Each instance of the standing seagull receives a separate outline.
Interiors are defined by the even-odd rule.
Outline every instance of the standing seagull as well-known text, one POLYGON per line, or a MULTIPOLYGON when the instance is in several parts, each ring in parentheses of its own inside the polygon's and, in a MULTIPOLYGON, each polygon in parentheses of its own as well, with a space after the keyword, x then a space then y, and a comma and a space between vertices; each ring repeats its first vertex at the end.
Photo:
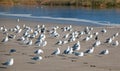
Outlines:
POLYGON ((69 47, 65 50, 64 50, 63 54, 68 54, 69 50, 70 52, 70 47, 68 46, 69 47))
POLYGON ((106 41, 106 43, 110 43, 108 44, 112 43, 112 38, 108 38, 106 41))
POLYGON ((85 53, 93 53, 94 51, 94 47, 91 48, 85 51, 85 53))
POLYGON ((84 52, 75 52, 73 53, 77 56, 81 56, 80 57, 84 56, 84 52))
POLYGON ((34 52, 35 54, 39 54, 43 53, 43 50, 39 49, 34 52))
POLYGON ((72 46, 73 50, 80 50, 80 43, 79 41, 75 44, 74 44, 73 48, 72 46))
POLYGON ((18 22, 21 20, 18 18, 17 21, 18 22))
POLYGON ((58 47, 57 50, 56 50, 50 55, 56 55, 60 54, 60 49, 58 47))
POLYGON ((101 31, 102 33, 106 33, 108 31, 106 29, 102 29, 101 31))
POLYGON ((116 40, 113 44, 114 46, 118 46, 119 44, 118 40, 117 42, 116 40))
POLYGON ((69 48, 71 49, 68 51, 68 54, 73 54, 73 48, 69 48))
POLYGON ((10 49, 9 54, 16 52, 16 50, 14 49, 10 49))
POLYGON ((7 61, 7 62, 1 64, 8 66, 12 66, 14 63, 14 59, 12 58, 7 61))
POLYGON ((109 54, 109 50, 107 49, 102 51, 99 53, 105 55, 109 54))
POLYGON ((7 42, 9 40, 7 35, 2 41, 3 42, 7 42))
POLYGON ((43 59, 41 56, 35 56, 31 59, 34 60, 39 61, 43 59))
POLYGON ((32 43, 32 40, 30 40, 25 44, 29 45, 32 45, 33 41, 32 43))
POLYGON ((93 47, 99 46, 101 43, 100 41, 96 41, 93 45, 93 47))

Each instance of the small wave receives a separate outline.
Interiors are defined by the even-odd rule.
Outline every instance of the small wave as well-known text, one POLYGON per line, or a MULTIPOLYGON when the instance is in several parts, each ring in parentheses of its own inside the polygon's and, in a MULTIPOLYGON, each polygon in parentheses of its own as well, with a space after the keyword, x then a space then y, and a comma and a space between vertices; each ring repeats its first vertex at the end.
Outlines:
POLYGON ((31 14, 10 14, 6 12, 1 12, 0 15, 8 16, 12 16, 21 17, 31 17, 31 14))
MULTIPOLYGON (((30 18, 43 19, 55 20, 66 21, 78 22, 91 23, 98 25, 112 25, 112 23, 105 21, 96 21, 84 19, 74 18, 67 18, 55 17, 43 16, 37 17, 39 16, 32 16, 32 14, 11 14, 4 12, 0 12, 0 15, 6 16, 10 16, 19 17, 30 18)), ((119 25, 118 23, 117 25, 119 25)))

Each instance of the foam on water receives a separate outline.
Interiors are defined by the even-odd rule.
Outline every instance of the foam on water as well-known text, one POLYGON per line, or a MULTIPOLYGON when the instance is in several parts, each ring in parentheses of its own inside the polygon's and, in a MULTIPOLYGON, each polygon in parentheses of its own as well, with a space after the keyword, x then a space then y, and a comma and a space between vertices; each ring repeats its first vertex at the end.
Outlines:
POLYGON ((42 16, 38 17, 40 16, 32 16, 32 14, 10 14, 6 12, 0 12, 0 15, 5 16, 19 17, 28 18, 42 19, 56 20, 65 21, 78 22, 91 23, 98 25, 118 25, 120 24, 115 24, 105 21, 97 21, 84 19, 74 18, 66 18, 56 17, 42 16))

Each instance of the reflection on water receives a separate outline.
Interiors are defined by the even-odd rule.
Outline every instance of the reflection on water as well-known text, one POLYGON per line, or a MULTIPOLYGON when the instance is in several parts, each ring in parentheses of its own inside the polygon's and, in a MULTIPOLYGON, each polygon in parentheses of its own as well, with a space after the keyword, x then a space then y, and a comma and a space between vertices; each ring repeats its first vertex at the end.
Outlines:
POLYGON ((98 9, 82 8, 78 8, 70 6, 68 7, 63 7, 57 6, 59 7, 41 6, 13 6, 9 7, 5 6, 7 7, 0 6, 0 12, 7 12, 7 14, 31 14, 31 16, 29 17, 34 18, 32 17, 36 18, 34 17, 39 18, 45 17, 54 18, 63 18, 63 20, 66 19, 70 19, 67 21, 70 21, 72 19, 76 19, 80 21, 81 19, 84 20, 95 21, 107 23, 107 22, 115 24, 115 23, 120 24, 120 9, 98 9))

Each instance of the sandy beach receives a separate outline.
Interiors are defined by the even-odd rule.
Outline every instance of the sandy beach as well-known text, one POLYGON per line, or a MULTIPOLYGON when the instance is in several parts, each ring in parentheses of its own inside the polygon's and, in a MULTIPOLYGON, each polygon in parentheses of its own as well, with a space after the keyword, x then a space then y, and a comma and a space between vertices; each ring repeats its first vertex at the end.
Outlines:
POLYGON ((83 26, 77 25, 72 24, 72 30, 70 31, 63 31, 64 26, 65 27, 67 27, 71 24, 54 24, 50 23, 48 24, 42 23, 38 21, 31 21, 20 19, 19 22, 15 19, 12 19, 0 18, 0 27, 6 26, 4 27, 7 29, 13 28, 17 25, 19 25, 22 30, 20 33, 17 33, 9 31, 3 32, 4 31, 0 30, 0 71, 120 71, 120 49, 120 45, 116 46, 112 44, 116 43, 114 42, 117 41, 120 43, 120 26, 102 26, 98 27, 94 26, 88 26, 90 28, 93 28, 91 29, 89 34, 85 34, 81 35, 80 34, 77 36, 75 41, 66 43, 66 44, 57 45, 58 40, 60 40, 64 41, 69 39, 69 37, 65 39, 66 38, 63 38, 67 33, 71 34, 73 32, 78 31, 76 32, 84 31, 84 30, 87 26, 83 26), (24 42, 16 40, 22 36, 24 32, 24 28, 23 26, 24 24, 29 27, 33 29, 34 32, 36 26, 39 25, 41 25, 40 26, 44 24, 46 29, 45 32, 45 36, 46 36, 45 40, 47 41, 47 45, 43 47, 42 47, 35 45, 35 43, 41 33, 39 33, 36 37, 31 40, 33 41, 32 45, 27 45, 22 43, 24 42), (93 44, 99 40, 101 41, 101 45, 95 47, 94 52, 90 54, 86 53, 83 54, 85 55, 81 57, 73 54, 62 54, 64 51, 68 46, 73 47, 73 45, 79 41, 80 42, 80 46, 81 48, 76 52, 84 52, 88 49, 93 47, 93 44), (32 60, 31 58, 35 56, 34 51, 38 49, 41 49, 45 52, 42 54, 41 55, 43 59, 39 61, 32 60), (59 36, 57 37, 51 37, 50 34, 50 32, 54 26, 55 27, 58 26, 57 31, 59 34, 59 36), (2 42, 2 41, 8 33, 8 35, 11 34, 16 35, 15 39, 10 39, 10 40, 6 42, 2 42), (14 58, 14 64, 11 66, 6 66, 1 64, 11 58, 14 58), (111 43, 105 43, 107 39, 113 37, 115 33, 119 33, 119 35, 114 37, 111 43), (99 53, 107 48, 109 50, 109 54, 105 55, 100 55, 99 53), (59 55, 50 55, 58 48, 59 48, 61 52, 59 55), (84 41, 85 38, 90 35, 92 35, 92 39, 91 37, 90 40, 86 41, 84 41), (10 49, 15 49, 16 51, 16 52, 9 54, 10 49), (95 38, 95 32, 98 32, 98 38, 96 41, 95 38), (107 31, 106 33, 100 32, 104 29, 108 30, 107 31))

